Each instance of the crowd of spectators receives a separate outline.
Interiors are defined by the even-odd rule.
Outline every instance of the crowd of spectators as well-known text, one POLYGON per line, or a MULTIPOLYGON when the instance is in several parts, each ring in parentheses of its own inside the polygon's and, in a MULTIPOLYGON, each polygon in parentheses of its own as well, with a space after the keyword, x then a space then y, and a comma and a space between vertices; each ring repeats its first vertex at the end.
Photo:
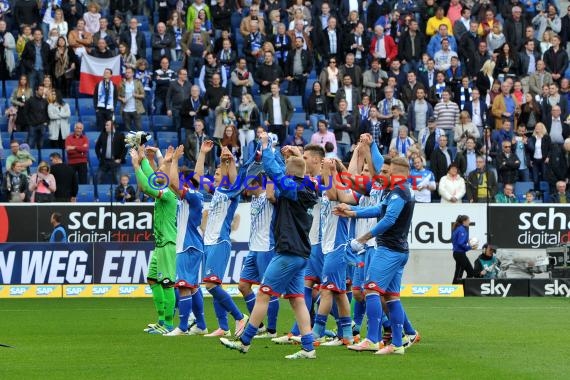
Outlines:
MULTIPOLYGON (((570 37, 570 6, 565 14, 558 1, 420 0, 314 0, 218 0, 140 1, 128 0, 19 0, 4 2, 0 18, 0 81, 18 81, 12 93, 7 95, 2 134, 10 145, 2 181, 2 194, 4 201, 29 201, 76 200, 78 184, 116 183, 115 199, 128 202, 140 199, 127 173, 123 131, 144 129, 143 117, 167 115, 170 129, 185 146, 185 166, 193 168, 200 144, 208 138, 230 148, 238 164, 255 154, 255 139, 262 129, 272 132, 274 145, 322 144, 328 155, 348 162, 362 133, 370 133, 383 154, 408 157, 414 175, 422 177, 416 189, 417 201, 451 203, 537 201, 567 203, 570 199, 566 189, 570 174, 570 74, 566 47, 570 37), (106 70, 93 95, 98 138, 87 138, 82 120, 73 123, 70 102, 76 102, 80 64, 86 55, 102 58, 120 56, 122 81, 119 87, 111 83, 112 70, 106 70), (41 149, 62 149, 60 156, 52 154, 42 158, 41 149), (14 138, 18 132, 27 132, 25 141, 14 138), (293 104, 300 97, 300 108, 293 104)), ((219 152, 214 151, 206 163, 211 172, 217 161, 219 152)))

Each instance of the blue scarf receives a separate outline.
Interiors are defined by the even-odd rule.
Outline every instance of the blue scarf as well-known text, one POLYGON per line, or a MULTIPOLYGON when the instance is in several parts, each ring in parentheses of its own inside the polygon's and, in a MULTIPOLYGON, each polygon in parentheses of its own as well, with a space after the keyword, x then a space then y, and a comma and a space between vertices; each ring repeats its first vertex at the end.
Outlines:
POLYGON ((410 139, 407 137, 406 137, 403 142, 402 139, 398 137, 396 141, 396 150, 405 156, 408 149, 411 145, 410 139))
POLYGON ((98 98, 97 107, 99 108, 103 108, 111 110, 114 110, 113 100, 114 98, 114 87, 113 82, 109 81, 109 91, 108 98, 106 98, 105 92, 105 88, 104 84, 105 82, 104 80, 99 83, 98 94, 98 98), (107 99, 107 104, 106 102, 107 99))

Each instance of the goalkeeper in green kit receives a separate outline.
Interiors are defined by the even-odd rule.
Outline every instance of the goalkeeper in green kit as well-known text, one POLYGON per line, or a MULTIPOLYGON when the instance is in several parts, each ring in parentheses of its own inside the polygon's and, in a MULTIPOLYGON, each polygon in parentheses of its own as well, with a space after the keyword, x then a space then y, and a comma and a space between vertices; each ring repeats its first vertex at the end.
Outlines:
MULTIPOLYGON (((166 174, 163 178, 155 173, 149 160, 155 161, 150 155, 154 155, 154 151, 147 149, 150 158, 145 157, 144 148, 140 146, 138 150, 131 149, 130 153, 138 184, 142 191, 155 199, 153 224, 154 228, 155 248, 149 264, 147 279, 152 291, 153 299, 158 315, 158 323, 148 325, 144 332, 161 335, 173 331, 173 318, 175 310, 175 294, 174 287, 176 279, 176 242, 177 230, 176 226, 177 196, 168 186, 166 174)), ((156 173, 169 173, 173 148, 170 146, 163 160, 161 156, 160 151, 156 150, 159 160, 159 167, 156 173)))

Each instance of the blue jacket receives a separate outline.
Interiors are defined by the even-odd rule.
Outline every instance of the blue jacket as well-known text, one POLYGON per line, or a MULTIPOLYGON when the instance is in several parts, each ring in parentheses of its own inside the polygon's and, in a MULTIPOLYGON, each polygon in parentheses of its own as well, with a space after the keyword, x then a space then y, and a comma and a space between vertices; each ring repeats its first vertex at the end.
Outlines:
POLYGON ((453 247, 453 252, 465 253, 472 249, 469 243, 469 230, 465 226, 461 225, 454 230, 453 230, 451 239, 453 247))
POLYGON ((60 243, 63 242, 67 242, 67 234, 65 229, 61 224, 54 228, 54 229, 51 234, 49 242, 56 242, 60 243))

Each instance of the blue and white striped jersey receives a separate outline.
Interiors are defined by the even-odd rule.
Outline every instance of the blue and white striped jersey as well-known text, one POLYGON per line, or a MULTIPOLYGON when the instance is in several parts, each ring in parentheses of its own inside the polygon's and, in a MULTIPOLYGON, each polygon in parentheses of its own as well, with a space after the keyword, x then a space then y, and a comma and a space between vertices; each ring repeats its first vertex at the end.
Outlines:
POLYGON ((216 189, 208 207, 208 217, 204 237, 204 245, 214 245, 223 241, 230 242, 231 225, 239 203, 239 195, 231 199, 223 189, 216 189))
POLYGON ((200 192, 190 189, 185 189, 180 200, 178 200, 177 211, 177 226, 176 253, 184 252, 191 247, 203 253, 203 239, 200 232, 200 226, 202 218, 203 202, 203 196, 200 192))
POLYGON ((330 201, 326 195, 323 195, 320 211, 322 242, 321 241, 323 255, 333 251, 337 248, 348 243, 349 229, 349 218, 340 217, 333 214, 332 210, 341 203, 337 201, 330 201))
POLYGON ((262 193, 259 197, 253 196, 251 204, 251 224, 249 244, 250 251, 259 252, 269 252, 275 248, 274 228, 275 224, 275 218, 276 214, 275 207, 268 199, 266 193, 262 193))

